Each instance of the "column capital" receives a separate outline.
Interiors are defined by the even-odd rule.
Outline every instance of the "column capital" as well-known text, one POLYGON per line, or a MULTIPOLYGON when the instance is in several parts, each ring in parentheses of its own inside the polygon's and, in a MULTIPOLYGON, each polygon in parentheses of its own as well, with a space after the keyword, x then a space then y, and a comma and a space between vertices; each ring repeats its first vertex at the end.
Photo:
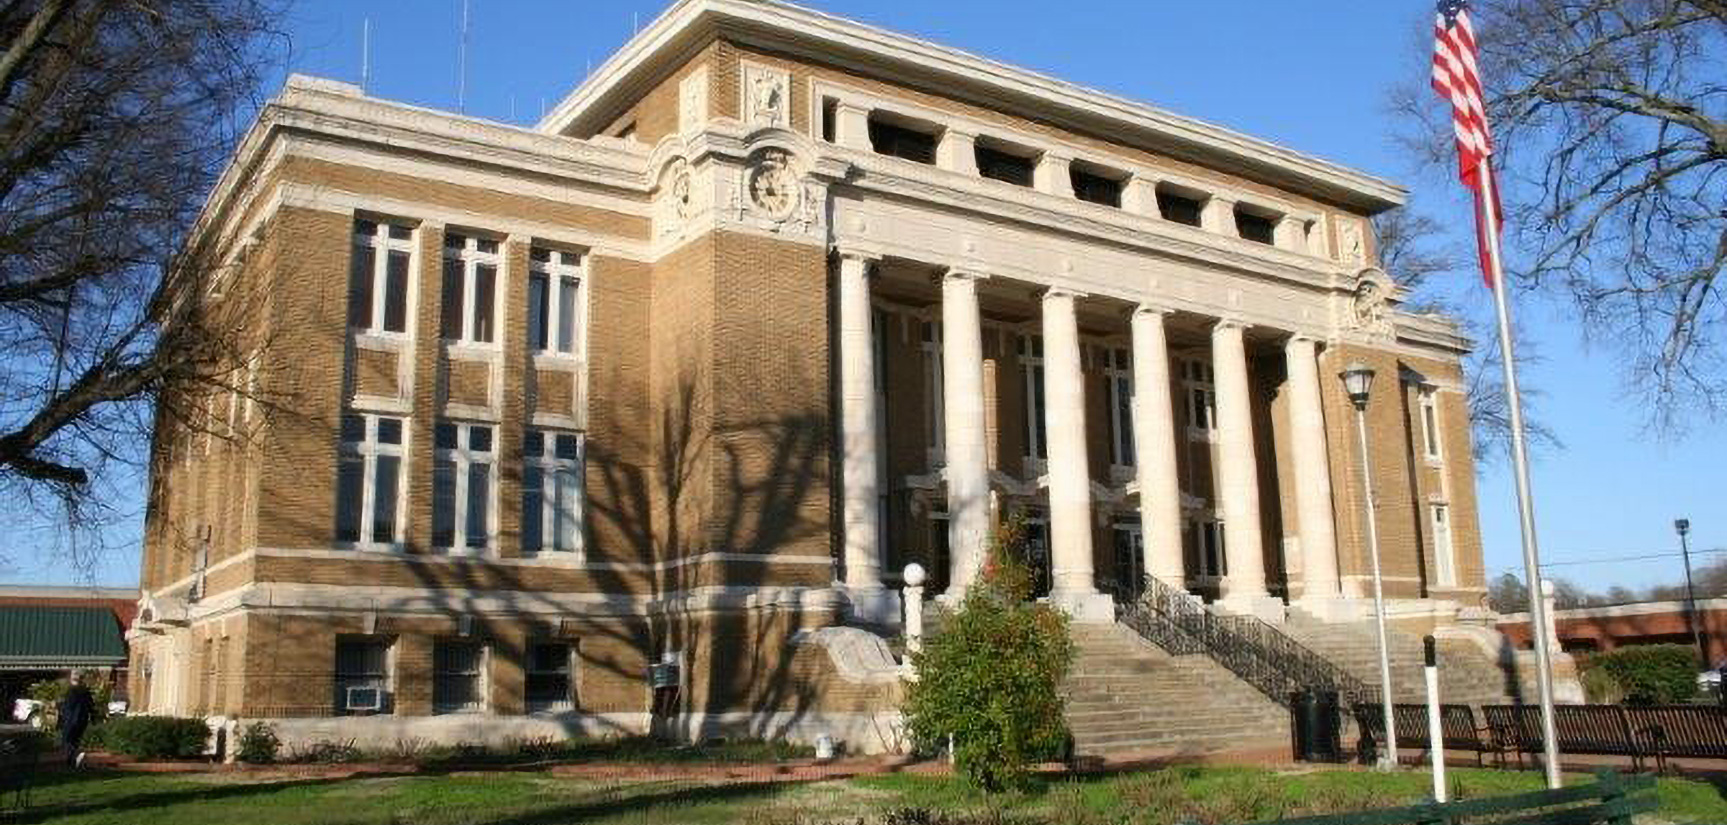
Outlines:
POLYGON ((1041 300, 1060 299, 1080 299, 1088 297, 1087 293, 1081 292, 1067 287, 1051 285, 1042 290, 1040 297, 1041 300))
POLYGON ((873 111, 872 107, 855 101, 842 98, 834 99, 835 112, 847 112, 868 114, 873 111))
POLYGON ((990 279, 990 275, 977 269, 960 266, 949 266, 937 278, 943 282, 953 280, 980 281, 990 279))
POLYGON ((1145 315, 1168 316, 1176 311, 1164 304, 1147 302, 1139 302, 1134 305, 1130 312, 1130 315, 1145 315))
POLYGON ((1300 330, 1296 330, 1290 332, 1286 341, 1286 346, 1300 345, 1304 344, 1309 345, 1316 345, 1323 341, 1321 337, 1313 333, 1300 330))
POLYGON ((1217 316, 1213 322, 1212 331, 1216 332, 1234 330, 1244 330, 1252 325, 1241 318, 1236 316, 1217 316))
POLYGON ((861 261, 867 264, 878 264, 884 255, 871 246, 852 242, 836 242, 832 244, 832 252, 842 260, 852 260, 861 261))

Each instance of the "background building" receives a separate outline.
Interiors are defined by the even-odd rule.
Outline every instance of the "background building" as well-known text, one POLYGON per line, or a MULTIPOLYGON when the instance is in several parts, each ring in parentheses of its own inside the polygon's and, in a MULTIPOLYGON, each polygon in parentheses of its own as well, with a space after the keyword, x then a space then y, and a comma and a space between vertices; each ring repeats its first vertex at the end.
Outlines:
POLYGON ((29 686, 40 681, 67 678, 73 670, 90 672, 115 683, 115 700, 125 700, 127 681, 127 648, 124 635, 136 612, 139 593, 136 589, 66 586, 0 585, 0 714, 11 717, 16 699, 24 697, 29 686))
POLYGON ((929 43, 776 2, 685 0, 647 27, 532 130, 377 100, 346 84, 297 77, 264 109, 211 198, 197 232, 225 261, 205 310, 238 336, 233 389, 181 388, 171 409, 203 411, 204 428, 165 415, 157 427, 133 696, 152 711, 281 719, 288 736, 479 738, 580 731, 838 735, 864 748, 894 745, 898 679, 880 636, 899 621, 898 571, 919 560, 950 599, 975 577, 992 523, 1010 510, 1029 518, 1041 591, 1085 623, 1107 625, 1150 576, 1235 612, 1294 627, 1352 626, 1365 618, 1368 569, 1352 415, 1336 373, 1361 361, 1381 376, 1368 416, 1388 595, 1408 630, 1444 629, 1491 653, 1460 356, 1469 345, 1449 319, 1401 310, 1401 292, 1376 265, 1370 217, 1403 201, 1399 187, 1275 145, 929 43))

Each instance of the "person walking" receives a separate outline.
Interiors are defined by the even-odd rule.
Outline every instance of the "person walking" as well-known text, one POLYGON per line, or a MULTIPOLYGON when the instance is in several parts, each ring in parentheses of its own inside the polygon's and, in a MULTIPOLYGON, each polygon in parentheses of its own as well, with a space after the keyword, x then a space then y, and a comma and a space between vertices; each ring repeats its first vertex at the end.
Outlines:
POLYGON ((70 687, 58 706, 58 724, 62 745, 65 750, 67 764, 71 767, 81 767, 84 760, 84 754, 81 748, 81 741, 94 715, 94 699, 90 690, 84 684, 83 674, 75 671, 70 675, 70 687))

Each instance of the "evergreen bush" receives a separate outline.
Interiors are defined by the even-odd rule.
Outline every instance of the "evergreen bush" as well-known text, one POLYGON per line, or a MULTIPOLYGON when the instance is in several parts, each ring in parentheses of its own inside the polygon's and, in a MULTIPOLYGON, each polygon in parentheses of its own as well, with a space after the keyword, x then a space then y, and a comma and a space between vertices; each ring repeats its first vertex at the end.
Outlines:
POLYGON ((1607 680, 1616 685, 1625 703, 1642 705, 1683 703, 1694 697, 1698 691, 1697 679, 1699 664, 1695 649, 1691 645, 1673 644, 1631 646, 1590 656, 1583 663, 1585 685, 1594 683, 1602 695, 1611 695, 1600 687, 1607 680))
POLYGON ((252 764, 270 764, 276 761, 281 745, 280 739, 270 724, 261 721, 250 724, 242 731, 237 744, 237 756, 240 761, 252 764))
POLYGON ((939 632, 925 639, 923 651, 912 658, 919 678, 908 689, 906 713, 912 739, 925 753, 945 749, 951 738, 957 772, 972 785, 991 792, 1023 786, 1032 762, 1060 757, 1068 743, 1060 686, 1074 657, 1066 616, 1057 609, 1030 601, 1032 576, 1023 559, 1023 525, 1017 518, 997 530, 983 573, 966 593, 957 611, 945 619, 939 632))
POLYGON ((93 728, 85 744, 138 759, 194 759, 203 757, 210 732, 203 719, 159 716, 128 716, 110 719, 93 728))

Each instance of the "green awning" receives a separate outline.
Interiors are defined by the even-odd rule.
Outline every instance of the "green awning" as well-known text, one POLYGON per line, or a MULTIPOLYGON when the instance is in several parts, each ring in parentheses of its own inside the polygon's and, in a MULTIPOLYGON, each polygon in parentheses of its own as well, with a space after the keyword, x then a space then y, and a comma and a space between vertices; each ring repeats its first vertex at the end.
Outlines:
POLYGON ((72 607, 0 605, 0 669, 61 669, 79 667, 117 666, 124 663, 127 653, 120 625, 111 609, 103 607, 72 607))

